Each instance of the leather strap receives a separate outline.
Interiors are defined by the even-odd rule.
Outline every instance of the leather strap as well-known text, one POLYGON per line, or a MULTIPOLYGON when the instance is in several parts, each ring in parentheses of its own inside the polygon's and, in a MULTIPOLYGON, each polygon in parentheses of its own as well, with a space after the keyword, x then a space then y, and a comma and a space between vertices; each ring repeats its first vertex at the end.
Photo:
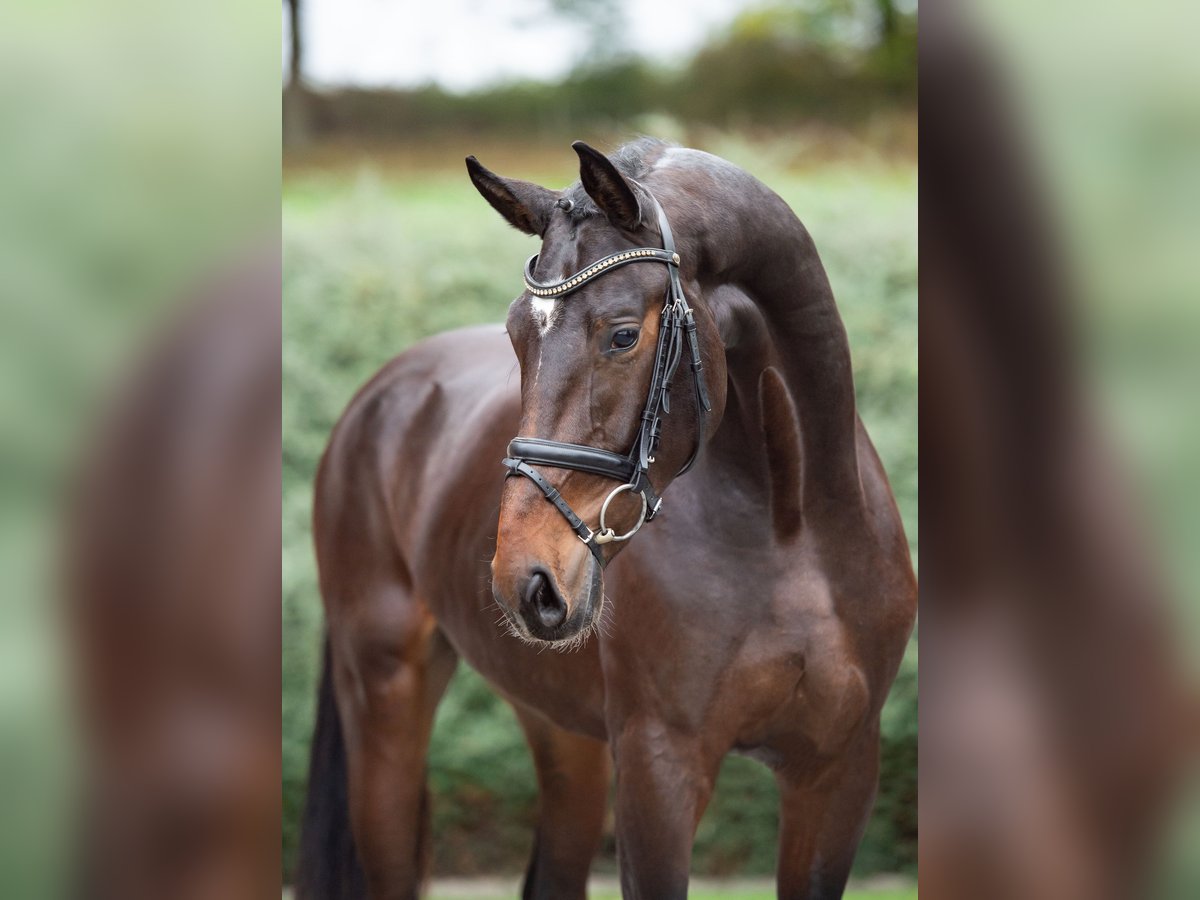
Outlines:
POLYGON ((508 456, 537 464, 582 471, 626 482, 633 478, 635 466, 629 458, 613 452, 587 446, 535 438, 516 437, 508 444, 508 456))
POLYGON ((577 535, 588 547, 601 567, 606 566, 601 547, 594 541, 594 534, 572 509, 561 496, 560 492, 534 469, 520 459, 506 458, 502 463, 510 469, 506 477, 521 475, 531 480, 543 494, 546 500, 553 504, 564 517, 577 535))
MULTIPOLYGON (((676 477, 685 473, 693 466, 698 456, 706 429, 706 414, 712 409, 703 375, 703 367, 698 342, 697 329, 693 312, 686 300, 682 289, 678 263, 668 266, 672 304, 680 311, 681 324, 686 334, 697 403, 697 436, 692 453, 687 461, 677 473, 676 477)), ((673 235, 668 219, 660 204, 651 196, 655 206, 664 248, 677 260, 673 235)), ((664 402, 664 411, 669 412, 669 403, 664 402)), ((669 390, 669 379, 665 390, 669 390)), ((670 375, 674 374, 673 366, 670 375)))

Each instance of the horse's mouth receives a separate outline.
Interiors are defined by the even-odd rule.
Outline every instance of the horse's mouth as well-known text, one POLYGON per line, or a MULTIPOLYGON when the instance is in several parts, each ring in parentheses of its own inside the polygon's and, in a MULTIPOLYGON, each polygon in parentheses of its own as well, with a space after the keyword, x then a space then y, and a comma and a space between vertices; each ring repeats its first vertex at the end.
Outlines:
POLYGON ((559 626, 548 629, 535 619, 521 618, 530 639, 550 645, 564 645, 574 643, 582 644, 590 633, 597 617, 597 604, 590 599, 586 603, 581 604, 571 616, 559 626))

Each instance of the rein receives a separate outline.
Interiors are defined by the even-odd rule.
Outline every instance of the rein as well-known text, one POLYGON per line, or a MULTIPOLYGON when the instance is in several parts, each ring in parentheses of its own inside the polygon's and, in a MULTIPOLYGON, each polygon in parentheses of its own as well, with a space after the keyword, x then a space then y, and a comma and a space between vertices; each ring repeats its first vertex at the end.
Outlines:
POLYGON ((704 381, 694 313, 684 297, 679 273, 680 261, 666 214, 656 199, 651 196, 663 242, 663 248, 635 248, 606 256, 565 279, 554 283, 540 283, 533 277, 539 256, 533 255, 525 264, 524 279, 527 293, 540 298, 563 298, 598 278, 625 265, 643 262, 664 264, 668 267, 669 283, 660 322, 651 381, 637 436, 626 454, 578 444, 517 436, 510 442, 504 464, 509 470, 506 477, 517 475, 530 479, 568 522, 573 531, 585 543, 601 567, 605 566, 602 544, 629 540, 645 523, 654 519, 663 504, 650 482, 649 471, 660 442, 663 415, 670 413, 670 386, 686 347, 689 355, 697 402, 696 438, 691 455, 675 477, 689 471, 698 456, 704 438, 706 414, 712 409, 704 381), (622 482, 603 500, 597 529, 593 531, 533 465, 576 470, 622 482), (626 491, 641 498, 641 512, 637 523, 626 533, 620 536, 604 523, 612 499, 626 491))

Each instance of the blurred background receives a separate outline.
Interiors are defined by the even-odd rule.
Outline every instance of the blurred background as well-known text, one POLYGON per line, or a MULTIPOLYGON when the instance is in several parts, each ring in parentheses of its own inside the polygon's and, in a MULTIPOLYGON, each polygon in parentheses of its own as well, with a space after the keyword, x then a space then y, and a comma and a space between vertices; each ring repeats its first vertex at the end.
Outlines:
MULTIPOLYGON (((295 0, 285 5, 283 236, 284 337, 283 612, 283 795, 284 873, 293 864, 304 792, 322 623, 309 529, 312 477, 331 428, 355 390, 387 360, 421 338, 445 329, 501 319, 520 288, 520 265, 537 243, 505 226, 467 181, 462 159, 470 153, 499 173, 562 188, 579 177, 570 141, 582 138, 605 150, 643 133, 714 152, 746 168, 782 195, 812 231, 850 334, 860 411, 887 467, 915 553, 917 530, 917 333, 916 0, 699 0, 695 2, 563 0, 448 0, 420 7, 387 0, 295 0)), ((443 876, 501 876, 513 884, 527 862, 537 794, 529 754, 513 714, 464 663, 439 710, 429 760, 434 802, 434 873, 443 876)), ((883 774, 879 799, 855 868, 870 896, 915 896, 917 715, 915 640, 884 714, 883 774)), ((729 759, 697 837, 692 869, 697 876, 769 877, 775 868, 777 799, 771 774, 749 759, 729 759)), ((595 871, 616 872, 611 833, 595 871)), ((739 895, 774 897, 774 887, 760 881, 739 895)))
POLYGON ((1089 898, 1196 897, 1200 892, 1197 666, 1200 630, 1200 498, 1197 494, 1200 282, 1194 251, 1200 237, 1200 58, 1194 51, 1197 9, 1175 0, 1123 3, 928 0, 921 7, 921 437, 922 481, 920 845, 921 888, 928 898, 1089 898))
MULTIPOLYGON (((598 7, 344 1, 303 7, 298 55, 273 6, 213 0, 202 11, 182 0, 7 3, 0 12, 0 687, 0 896, 69 896, 103 847, 109 879, 91 870, 93 894, 127 898, 272 896, 294 846, 320 623, 306 527, 311 468, 345 399, 375 367, 419 336, 470 320, 499 319, 530 247, 474 197, 459 166, 468 152, 504 173, 562 185, 575 178, 567 141, 581 137, 608 147, 641 130, 723 153, 779 189, 814 231, 851 333, 862 411, 885 458, 915 546, 916 181, 911 8, 849 3, 743 7, 713 2, 598 7), (277 564, 280 511, 278 268, 281 80, 288 109, 284 177, 283 620, 277 564), (643 85, 634 106, 601 79, 608 70, 643 85), (99 577, 68 578, 70 549, 102 565, 99 577), (735 103, 726 87, 765 84, 735 103), (500 99, 527 113, 490 117, 500 99), (77 516, 80 482, 97 488, 77 516), (110 679, 96 660, 125 663, 110 679)), ((921 12, 922 461, 921 885, 928 898, 1200 897, 1200 795, 1194 778, 1200 621, 1200 352, 1200 215, 1200 62, 1195 4, 925 0, 921 12)), ((465 671, 443 713, 433 752, 441 870, 513 872, 527 847, 533 778, 509 714, 465 671)), ((736 761, 728 767, 697 847, 698 872, 762 872, 774 847, 772 797, 761 773, 736 761)), ((888 771, 859 868, 904 872, 913 859, 915 655, 888 704, 888 771)))
POLYGON ((255 406, 250 417, 233 414, 244 397, 278 394, 278 215, 280 154, 278 16, 275 7, 216 0, 201 15, 180 0, 118 0, 100 5, 65 0, 4 4, 0 18, 0 363, 0 896, 15 898, 80 896, 81 881, 98 897, 195 897, 199 871, 211 880, 212 831, 223 832, 228 811, 242 824, 269 822, 271 842, 246 842, 243 827, 225 832, 254 858, 240 863, 244 888, 212 893, 223 897, 264 896, 262 875, 277 885, 278 573, 278 412, 255 406), (228 590, 244 566, 196 539, 213 530, 213 518, 272 557, 249 591, 228 590), (221 456, 264 455, 258 485, 235 495, 193 489, 221 456), (230 793, 261 797, 265 788, 270 804, 249 817, 224 799, 230 793), (240 639, 261 666, 234 668, 225 652, 240 639), (209 392, 194 390, 220 369, 246 383, 209 392), (259 277, 232 291, 230 273, 258 259, 259 277), (254 600, 226 617, 210 599, 248 595, 254 600), (131 876, 153 863, 158 889, 132 889, 131 876), (84 556, 110 563, 103 579, 74 566, 84 556), (197 517, 187 494, 208 493, 211 515, 197 517), (215 580, 199 596, 186 588, 202 571, 215 580), (81 482, 109 486, 84 500, 81 482), (245 737, 253 753, 230 752, 245 737), (215 328, 214 304, 229 312, 215 328), (228 364, 239 354, 260 364, 228 364), (92 865, 103 858, 111 880, 92 865))

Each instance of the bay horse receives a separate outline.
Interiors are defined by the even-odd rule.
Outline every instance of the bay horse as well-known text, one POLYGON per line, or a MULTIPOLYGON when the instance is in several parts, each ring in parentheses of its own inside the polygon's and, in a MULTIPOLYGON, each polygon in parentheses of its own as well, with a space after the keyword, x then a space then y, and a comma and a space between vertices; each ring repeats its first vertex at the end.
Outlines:
POLYGON ((332 436, 317 475, 313 525, 328 630, 296 887, 301 898, 418 896, 429 854, 429 799, 423 771, 435 709, 461 656, 512 705, 532 750, 541 796, 523 898, 582 898, 605 818, 611 765, 615 772, 615 826, 623 897, 665 900, 686 897, 693 838, 726 753, 748 754, 772 768, 781 793, 778 896, 811 899, 841 897, 874 797, 878 777, 880 712, 914 624, 916 588, 906 537, 883 469, 856 411, 847 338, 812 238, 783 200, 748 173, 707 153, 641 138, 608 157, 579 141, 580 181, 562 192, 498 175, 468 157, 472 184, 509 224, 543 241, 505 324, 450 332, 422 342, 391 361, 354 397, 332 436))

